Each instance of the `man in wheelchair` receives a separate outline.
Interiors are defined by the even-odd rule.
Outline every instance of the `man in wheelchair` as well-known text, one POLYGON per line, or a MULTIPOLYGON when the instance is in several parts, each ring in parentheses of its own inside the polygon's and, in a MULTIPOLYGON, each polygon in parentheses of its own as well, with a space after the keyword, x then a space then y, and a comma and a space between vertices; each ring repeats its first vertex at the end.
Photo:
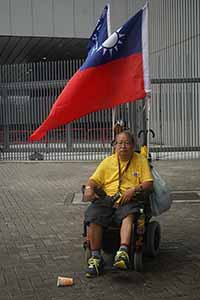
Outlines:
POLYGON ((87 237, 90 244, 91 256, 88 261, 88 266, 86 272, 86 277, 95 277, 103 273, 104 269, 104 261, 101 253, 103 233, 103 229, 108 227, 113 219, 120 227, 120 246, 115 256, 113 266, 116 268, 125 270, 129 268, 130 261, 129 254, 129 249, 131 241, 132 229, 135 215, 138 211, 138 204, 136 200, 136 194, 139 192, 149 192, 152 188, 153 184, 153 180, 150 168, 147 159, 138 153, 134 152, 135 143, 133 135, 127 131, 123 131, 116 136, 115 149, 115 153, 103 160, 89 179, 84 190, 84 200, 91 202, 85 213, 85 223, 87 226, 87 237))

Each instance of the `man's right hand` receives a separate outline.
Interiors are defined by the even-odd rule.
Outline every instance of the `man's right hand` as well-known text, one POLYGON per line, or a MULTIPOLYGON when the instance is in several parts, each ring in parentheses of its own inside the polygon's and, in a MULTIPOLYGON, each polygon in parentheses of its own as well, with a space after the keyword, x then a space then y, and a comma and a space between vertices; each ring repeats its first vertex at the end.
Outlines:
POLYGON ((90 186, 86 186, 84 192, 84 201, 89 201, 91 202, 95 199, 100 197, 97 195, 96 194, 94 191, 94 189, 90 186))

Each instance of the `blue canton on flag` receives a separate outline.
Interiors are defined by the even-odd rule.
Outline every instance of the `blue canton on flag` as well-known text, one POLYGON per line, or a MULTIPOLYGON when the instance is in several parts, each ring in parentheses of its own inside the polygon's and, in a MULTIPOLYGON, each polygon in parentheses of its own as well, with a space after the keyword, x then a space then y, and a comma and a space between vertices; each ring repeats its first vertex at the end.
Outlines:
POLYGON ((90 38, 88 45, 88 56, 92 55, 94 51, 98 49, 101 44, 108 38, 108 21, 109 7, 107 4, 104 8, 95 28, 90 38))
POLYGON ((92 67, 100 65, 122 58, 124 58, 133 54, 142 53, 142 19, 143 11, 144 10, 140 9, 137 14, 132 17, 121 27, 116 31, 109 36, 101 45, 97 39, 98 47, 93 46, 89 53, 85 62, 80 68, 82 70, 86 68, 92 67))

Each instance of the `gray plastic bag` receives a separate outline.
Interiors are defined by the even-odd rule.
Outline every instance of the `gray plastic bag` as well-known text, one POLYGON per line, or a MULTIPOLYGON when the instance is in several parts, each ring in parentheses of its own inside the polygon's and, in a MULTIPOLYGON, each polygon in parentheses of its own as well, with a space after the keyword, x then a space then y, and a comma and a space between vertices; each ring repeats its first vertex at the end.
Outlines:
POLYGON ((159 174, 155 169, 156 168, 152 168, 152 173, 154 181, 153 184, 153 191, 150 195, 150 202, 151 212, 152 216, 156 216, 160 215, 166 211, 170 209, 172 202, 172 198, 169 189, 166 184, 159 174))

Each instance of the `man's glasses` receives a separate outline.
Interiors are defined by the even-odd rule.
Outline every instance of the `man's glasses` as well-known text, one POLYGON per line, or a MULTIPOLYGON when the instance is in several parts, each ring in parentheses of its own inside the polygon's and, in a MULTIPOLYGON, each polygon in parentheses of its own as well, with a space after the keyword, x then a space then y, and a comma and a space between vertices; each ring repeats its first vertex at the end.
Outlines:
POLYGON ((127 141, 125 142, 116 142, 115 144, 119 146, 130 146, 131 144, 131 143, 127 141))

